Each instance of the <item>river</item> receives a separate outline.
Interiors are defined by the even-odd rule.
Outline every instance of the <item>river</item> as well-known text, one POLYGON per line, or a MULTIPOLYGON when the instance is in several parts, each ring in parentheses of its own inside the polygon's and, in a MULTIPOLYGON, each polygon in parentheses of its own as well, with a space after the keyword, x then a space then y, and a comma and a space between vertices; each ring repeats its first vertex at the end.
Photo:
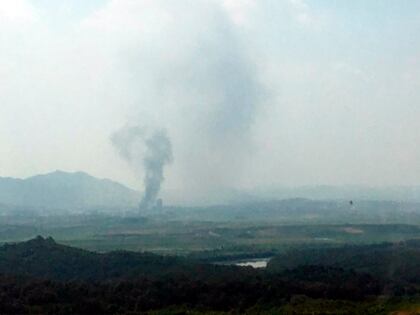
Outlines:
POLYGON ((271 257, 266 257, 268 258, 260 258, 250 259, 236 260, 220 262, 217 264, 228 265, 233 265, 246 267, 249 266, 255 268, 266 268, 269 261, 270 261, 271 257))

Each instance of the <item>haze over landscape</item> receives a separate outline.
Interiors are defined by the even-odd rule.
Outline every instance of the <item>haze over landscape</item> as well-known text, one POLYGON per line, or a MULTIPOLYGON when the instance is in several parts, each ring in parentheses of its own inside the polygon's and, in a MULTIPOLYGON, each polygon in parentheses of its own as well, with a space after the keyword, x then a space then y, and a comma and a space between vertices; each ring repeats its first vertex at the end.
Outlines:
POLYGON ((134 171, 112 146, 111 136, 126 126, 138 125, 153 130, 165 129, 173 146, 173 163, 166 167, 163 194, 171 203, 204 198, 208 193, 215 195, 226 189, 251 189, 256 187, 347 184, 377 186, 419 184, 420 160, 417 132, 419 92, 419 3, 415 1, 351 1, 341 2, 288 0, 280 1, 227 0, 191 1, 134 1, 130 0, 60 1, 2 1, 0 8, 0 75, 2 82, 0 89, 0 140, 2 152, 0 174, 5 177, 28 177, 57 170, 84 171, 101 178, 111 178, 143 192, 144 169, 134 171))
POLYGON ((420 1, 399 0, 0 0, 0 314, 217 315, 326 315, 420 315, 420 152, 418 128, 420 117, 420 1))

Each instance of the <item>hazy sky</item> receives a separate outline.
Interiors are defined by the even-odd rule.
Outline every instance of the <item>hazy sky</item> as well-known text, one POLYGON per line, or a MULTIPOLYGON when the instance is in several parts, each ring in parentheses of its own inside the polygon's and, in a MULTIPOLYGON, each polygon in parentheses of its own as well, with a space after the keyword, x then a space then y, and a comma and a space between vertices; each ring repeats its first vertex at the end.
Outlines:
POLYGON ((165 189, 197 194, 226 187, 246 187, 278 185, 349 184, 383 185, 420 183, 420 1, 408 0, 317 0, 0 0, 0 176, 25 177, 58 169, 69 171, 83 170, 99 177, 108 177, 142 190, 141 174, 135 174, 113 148, 110 138, 115 131, 129 124, 166 130, 172 142, 174 159, 166 170, 165 189))

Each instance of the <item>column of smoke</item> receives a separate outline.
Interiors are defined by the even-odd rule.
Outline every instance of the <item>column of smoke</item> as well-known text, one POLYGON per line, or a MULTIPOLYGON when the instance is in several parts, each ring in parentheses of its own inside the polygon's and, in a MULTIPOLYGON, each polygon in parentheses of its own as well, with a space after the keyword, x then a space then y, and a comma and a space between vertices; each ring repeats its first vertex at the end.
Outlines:
POLYGON ((123 158, 136 170, 143 167, 144 175, 144 194, 139 206, 141 210, 149 210, 153 209, 161 203, 157 200, 162 183, 164 179, 164 166, 172 162, 172 146, 165 130, 160 129, 158 130, 149 131, 145 128, 138 126, 132 126, 123 128, 112 135, 111 140, 113 144, 123 158))
MULTIPOLYGON (((159 29, 159 35, 139 45, 129 45, 137 49, 131 53, 133 57, 128 64, 134 93, 138 93, 140 81, 142 94, 137 95, 140 104, 157 104, 153 107, 135 107, 133 113, 151 114, 154 118, 154 111, 166 114, 158 116, 159 121, 175 127, 173 135, 177 145, 177 171, 180 192, 175 198, 189 198, 180 201, 188 203, 201 203, 205 200, 214 203, 226 202, 224 191, 241 183, 248 160, 255 150, 253 129, 260 105, 265 96, 265 92, 258 79, 257 66, 248 49, 237 26, 215 1, 188 0, 184 2, 159 1, 153 2, 169 16, 181 16, 181 19, 170 19, 169 24, 159 29)), ((146 9, 143 14, 154 14, 146 9)))

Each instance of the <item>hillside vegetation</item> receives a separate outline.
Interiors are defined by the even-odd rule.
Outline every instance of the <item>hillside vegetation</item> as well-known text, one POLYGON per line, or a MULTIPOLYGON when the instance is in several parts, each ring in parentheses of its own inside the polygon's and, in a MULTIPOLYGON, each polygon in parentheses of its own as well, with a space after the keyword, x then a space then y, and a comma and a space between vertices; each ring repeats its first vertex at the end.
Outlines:
MULTIPOLYGON (((116 252, 101 254, 60 245, 50 238, 38 237, 28 242, 4 245, 0 249, 0 313, 41 314, 211 314, 219 313, 250 314, 388 314, 401 308, 416 304, 419 300, 419 278, 411 276, 412 269, 401 269, 391 277, 382 277, 377 274, 353 269, 356 257, 361 254, 383 252, 375 267, 388 268, 388 261, 395 260, 415 268, 415 275, 419 269, 409 262, 414 256, 407 256, 405 251, 400 250, 400 245, 384 245, 377 248, 366 246, 342 248, 344 256, 341 267, 326 264, 297 266, 276 271, 274 267, 281 257, 275 258, 267 271, 244 267, 203 264, 192 260, 161 256, 146 253, 116 252)), ((418 253, 418 242, 408 242, 406 247, 418 253)))

